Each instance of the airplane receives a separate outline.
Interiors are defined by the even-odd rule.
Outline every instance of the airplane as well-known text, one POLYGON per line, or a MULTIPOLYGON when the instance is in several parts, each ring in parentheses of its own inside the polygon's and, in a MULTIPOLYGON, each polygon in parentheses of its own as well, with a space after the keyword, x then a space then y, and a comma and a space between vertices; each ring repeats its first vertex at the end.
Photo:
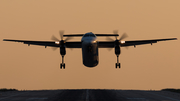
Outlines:
POLYGON ((52 40, 55 40, 53 41, 38 41, 22 40, 4 39, 2 40, 4 41, 21 42, 25 44, 28 44, 28 46, 32 45, 36 45, 45 46, 46 49, 47 45, 49 47, 54 47, 53 50, 60 48, 60 54, 62 57, 62 62, 60 65, 60 69, 65 69, 64 57, 66 54, 66 48, 80 48, 82 49, 83 63, 86 67, 93 67, 97 66, 99 61, 98 52, 98 48, 114 48, 115 52, 115 54, 117 57, 117 63, 115 63, 115 68, 121 68, 121 66, 119 62, 119 56, 121 52, 120 46, 121 47, 125 47, 132 46, 136 47, 136 45, 150 44, 157 43, 158 41, 177 40, 177 38, 156 39, 148 40, 139 40, 127 41, 123 41, 124 38, 128 37, 126 33, 125 33, 118 39, 117 37, 119 36, 118 31, 116 30, 113 31, 113 34, 95 34, 91 32, 88 32, 84 34, 70 34, 64 35, 64 31, 61 30, 59 34, 60 34, 61 40, 60 40, 54 36, 51 37, 52 40), (74 37, 82 37, 80 41, 70 42, 66 42, 69 40, 73 38, 74 37), (99 41, 98 42, 97 37, 107 37, 107 40, 109 41, 99 41), (114 40, 110 38, 109 37, 109 36, 113 36, 117 38, 115 40, 114 40), (68 37, 65 39, 63 39, 63 37, 68 37))

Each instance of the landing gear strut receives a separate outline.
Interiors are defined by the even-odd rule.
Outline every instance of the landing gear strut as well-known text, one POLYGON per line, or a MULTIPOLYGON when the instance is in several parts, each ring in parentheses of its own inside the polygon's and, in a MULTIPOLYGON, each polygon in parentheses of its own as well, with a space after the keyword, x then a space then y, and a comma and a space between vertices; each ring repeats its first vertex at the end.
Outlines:
POLYGON ((117 56, 117 63, 115 64, 117 69, 117 67, 121 68, 121 66, 119 62, 119 55, 115 55, 117 56))
POLYGON ((62 56, 62 63, 60 65, 60 69, 65 69, 64 56, 62 56))

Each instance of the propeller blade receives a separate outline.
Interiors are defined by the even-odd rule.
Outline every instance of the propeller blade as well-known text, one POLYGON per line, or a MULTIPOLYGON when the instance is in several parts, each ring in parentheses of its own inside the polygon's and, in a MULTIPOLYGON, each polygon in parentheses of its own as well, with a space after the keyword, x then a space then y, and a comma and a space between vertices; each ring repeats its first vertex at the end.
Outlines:
MULTIPOLYGON (((106 40, 110 41, 114 41, 112 38, 106 37, 106 40)), ((114 48, 107 48, 108 51, 110 51, 114 48)))
POLYGON ((58 41, 59 41, 58 37, 57 39, 54 35, 52 35, 51 40, 58 41))
POLYGON ((113 30, 113 34, 118 34, 118 30, 113 30))
POLYGON ((125 32, 120 38, 119 40, 121 41, 122 40, 128 37, 128 36, 125 32))
POLYGON ((59 32, 61 40, 63 40, 64 30, 60 30, 59 32))
POLYGON ((54 51, 58 49, 57 47, 52 47, 53 52, 54 51))
POLYGON ((63 41, 67 41, 73 39, 72 37, 68 37, 63 41))
POLYGON ((114 41, 112 38, 106 37, 106 40, 110 41, 114 41))
POLYGON ((108 51, 110 51, 114 48, 107 48, 108 51))
MULTIPOLYGON (((113 30, 113 34, 118 34, 118 30, 113 30)), ((117 37, 116 35, 116 39, 117 41, 117 37)))
POLYGON ((67 41, 71 39, 72 39, 72 37, 68 37, 64 40, 63 36, 64 34, 64 30, 60 30, 59 32, 61 39, 62 40, 67 41))

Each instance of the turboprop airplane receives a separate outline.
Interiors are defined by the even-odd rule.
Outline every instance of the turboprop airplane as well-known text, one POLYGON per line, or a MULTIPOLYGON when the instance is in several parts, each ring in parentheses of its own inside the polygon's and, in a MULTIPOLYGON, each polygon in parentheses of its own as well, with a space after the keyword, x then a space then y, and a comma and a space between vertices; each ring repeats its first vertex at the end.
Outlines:
POLYGON ((53 35, 51 39, 55 41, 38 41, 22 40, 4 39, 2 40, 4 41, 23 42, 24 44, 28 44, 28 46, 32 45, 36 45, 45 46, 45 49, 48 45, 50 47, 54 47, 54 51, 56 48, 60 48, 60 53, 62 57, 62 62, 60 65, 60 69, 65 69, 64 57, 66 54, 66 48, 82 48, 83 64, 88 67, 93 67, 97 66, 99 61, 98 52, 98 48, 113 48, 115 49, 115 53, 117 57, 117 63, 115 64, 115 68, 121 67, 119 61, 119 56, 121 52, 120 47, 123 47, 132 46, 136 47, 136 45, 150 44, 157 43, 158 41, 177 40, 177 38, 156 39, 148 40, 139 40, 127 41, 123 41, 123 39, 127 37, 127 34, 125 33, 118 39, 117 37, 119 36, 117 31, 113 31, 115 32, 112 34, 95 34, 91 32, 90 32, 83 34, 74 34, 64 35, 64 31, 60 31, 60 34, 61 40, 60 40, 54 36, 53 35), (73 37, 82 37, 81 41, 71 42, 66 42, 72 38, 73 37), (97 38, 98 37, 102 36, 106 36, 108 41, 98 41, 97 38), (114 40, 107 37, 110 36, 114 36, 117 38, 114 40), (63 37, 68 37, 65 39, 63 39, 63 37))

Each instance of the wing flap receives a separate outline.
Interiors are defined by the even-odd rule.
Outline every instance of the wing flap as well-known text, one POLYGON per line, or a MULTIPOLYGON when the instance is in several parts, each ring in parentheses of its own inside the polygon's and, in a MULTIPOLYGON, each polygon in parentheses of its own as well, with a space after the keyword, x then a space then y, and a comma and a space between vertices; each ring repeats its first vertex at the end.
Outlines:
MULTIPOLYGON (((71 34, 67 35, 67 34, 62 36, 67 37, 81 37, 85 34, 71 34)), ((117 34, 94 34, 97 36, 120 36, 117 34)))

